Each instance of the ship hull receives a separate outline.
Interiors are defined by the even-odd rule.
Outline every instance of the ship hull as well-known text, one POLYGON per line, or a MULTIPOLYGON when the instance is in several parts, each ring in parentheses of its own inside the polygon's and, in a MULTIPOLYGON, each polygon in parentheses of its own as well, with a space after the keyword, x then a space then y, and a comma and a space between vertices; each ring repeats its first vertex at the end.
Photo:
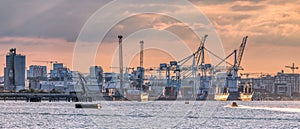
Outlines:
POLYGON ((240 93, 240 98, 238 98, 242 101, 251 101, 252 99, 253 93, 240 93))
POLYGON ((142 94, 138 95, 127 95, 126 98, 127 100, 132 101, 148 101, 148 95, 145 95, 142 94))
POLYGON ((214 99, 218 101, 227 101, 228 97, 229 97, 229 93, 219 93, 218 95, 218 93, 214 95, 214 99))
POLYGON ((165 87, 164 93, 165 94, 161 96, 157 99, 160 100, 177 100, 177 92, 175 87, 165 87))
POLYGON ((204 93, 206 94, 198 94, 196 100, 198 100, 202 101, 203 100, 207 100, 207 98, 208 94, 204 93))
POLYGON ((126 95, 126 99, 130 101, 148 101, 149 99, 149 95, 148 93, 144 93, 139 90, 130 90, 128 91, 127 91, 126 95))
POLYGON ((156 100, 177 100, 177 96, 161 96, 156 100))

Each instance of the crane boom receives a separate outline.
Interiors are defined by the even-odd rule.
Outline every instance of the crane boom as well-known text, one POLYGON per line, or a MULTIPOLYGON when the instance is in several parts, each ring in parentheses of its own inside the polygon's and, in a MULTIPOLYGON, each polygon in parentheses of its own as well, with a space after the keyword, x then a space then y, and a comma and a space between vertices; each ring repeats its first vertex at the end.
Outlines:
POLYGON ((239 68, 240 67, 243 55, 247 40, 248 36, 244 36, 246 37, 243 37, 243 39, 238 52, 237 62, 236 66, 239 68))
POLYGON ((197 58, 196 56, 197 62, 197 64, 198 66, 201 58, 201 63, 204 63, 204 45, 208 36, 209 35, 205 34, 204 37, 203 37, 197 52, 197 58))
POLYGON ((50 64, 50 68, 51 70, 54 63, 58 63, 58 61, 52 61, 48 60, 50 61, 40 60, 32 60, 32 62, 43 62, 49 64, 50 64))
POLYGON ((38 60, 34 60, 31 62, 39 62, 52 63, 50 64, 54 63, 58 63, 58 61, 50 61, 38 60))
POLYGON ((291 69, 293 74, 294 74, 294 71, 299 68, 297 66, 296 67, 294 63, 292 63, 292 66, 284 66, 287 68, 291 69))

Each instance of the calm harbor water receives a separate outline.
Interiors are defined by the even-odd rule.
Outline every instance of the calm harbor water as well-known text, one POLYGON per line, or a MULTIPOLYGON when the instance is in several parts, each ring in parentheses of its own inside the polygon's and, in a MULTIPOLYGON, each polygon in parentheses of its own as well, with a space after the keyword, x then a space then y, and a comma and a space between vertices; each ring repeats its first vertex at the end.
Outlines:
POLYGON ((59 102, 52 103, 49 102, 33 103, 8 101, 6 102, 0 102, 0 127, 3 128, 129 128, 127 127, 136 128, 208 128, 300 128, 300 102, 296 102, 292 101, 288 102, 277 102, 273 101, 263 102, 238 102, 239 106, 238 108, 231 108, 229 105, 233 102, 201 101, 190 101, 188 105, 183 101, 170 101, 166 102, 162 101, 148 102, 121 102, 101 101, 102 109, 75 109, 75 103, 59 102))

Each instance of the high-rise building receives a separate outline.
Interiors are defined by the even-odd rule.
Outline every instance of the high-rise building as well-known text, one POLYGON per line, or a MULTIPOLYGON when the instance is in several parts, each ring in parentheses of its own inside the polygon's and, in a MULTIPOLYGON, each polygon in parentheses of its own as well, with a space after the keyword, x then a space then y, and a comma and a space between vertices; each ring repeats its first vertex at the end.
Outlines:
POLYGON ((17 54, 16 52, 16 48, 11 48, 13 49, 10 49, 8 54, 6 56, 6 66, 4 69, 4 90, 17 91, 22 90, 20 89, 25 89, 25 73, 26 57, 23 55, 17 54))

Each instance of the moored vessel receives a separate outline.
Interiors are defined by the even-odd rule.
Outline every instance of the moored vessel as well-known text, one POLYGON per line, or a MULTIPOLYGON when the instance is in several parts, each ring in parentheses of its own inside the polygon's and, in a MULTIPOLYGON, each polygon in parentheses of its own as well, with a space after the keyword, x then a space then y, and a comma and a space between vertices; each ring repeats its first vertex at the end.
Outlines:
POLYGON ((130 101, 148 101, 149 94, 141 91, 142 90, 127 90, 126 95, 126 99, 130 101))
POLYGON ((252 88, 252 84, 251 83, 253 82, 246 82, 246 84, 243 84, 239 86, 239 92, 240 92, 239 96, 239 100, 244 101, 251 101, 252 99, 253 93, 254 93, 252 88))
POLYGON ((218 101, 227 101, 228 98, 230 94, 229 93, 227 88, 216 88, 216 93, 215 91, 214 99, 218 101))

